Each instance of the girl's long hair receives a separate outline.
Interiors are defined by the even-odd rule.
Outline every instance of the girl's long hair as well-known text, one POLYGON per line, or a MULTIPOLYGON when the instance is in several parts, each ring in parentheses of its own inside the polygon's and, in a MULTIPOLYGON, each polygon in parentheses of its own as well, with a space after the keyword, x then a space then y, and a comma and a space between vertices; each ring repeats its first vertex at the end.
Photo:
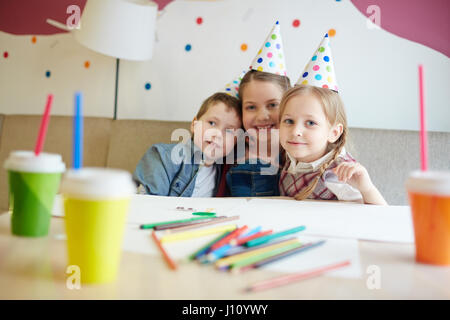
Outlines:
POLYGON ((303 200, 307 198, 312 194, 324 172, 329 167, 332 162, 336 160, 344 147, 346 143, 348 135, 347 119, 346 117, 344 105, 338 93, 329 89, 306 85, 300 85, 294 87, 287 91, 285 93, 280 104, 280 122, 287 103, 293 97, 301 95, 312 95, 318 99, 322 106, 323 110, 330 125, 342 124, 343 128, 342 134, 340 136, 334 143, 329 143, 327 150, 334 150, 333 155, 329 160, 324 162, 319 168, 319 174, 309 185, 294 196, 295 200, 303 200))

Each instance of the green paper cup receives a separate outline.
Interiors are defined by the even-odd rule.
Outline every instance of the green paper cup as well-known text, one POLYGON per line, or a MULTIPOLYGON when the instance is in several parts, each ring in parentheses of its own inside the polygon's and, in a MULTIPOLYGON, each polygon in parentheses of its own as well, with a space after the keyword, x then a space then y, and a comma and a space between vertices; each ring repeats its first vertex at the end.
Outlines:
POLYGON ((112 282, 116 280, 120 261, 124 228, 129 205, 130 197, 136 190, 130 173, 121 170, 98 168, 83 168, 78 170, 71 170, 64 176, 61 187, 64 200, 65 222, 67 237, 68 263, 79 267, 81 282, 87 284, 112 282))
POLYGON ((60 155, 56 154, 42 153, 37 156, 31 151, 13 151, 6 161, 4 166, 8 173, 10 208, 12 212, 11 221, 11 230, 13 235, 32 237, 39 237, 48 235, 52 208, 55 196, 58 190, 61 177, 61 173, 66 169, 60 155))

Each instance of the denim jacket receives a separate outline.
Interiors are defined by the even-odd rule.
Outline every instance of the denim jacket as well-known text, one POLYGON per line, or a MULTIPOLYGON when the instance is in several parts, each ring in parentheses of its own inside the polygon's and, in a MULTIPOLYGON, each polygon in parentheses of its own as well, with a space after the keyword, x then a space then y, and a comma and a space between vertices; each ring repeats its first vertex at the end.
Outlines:
MULTIPOLYGON (((133 179, 137 184, 144 187, 147 194, 165 196, 190 197, 193 193, 196 179, 202 157, 202 152, 192 141, 187 144, 178 143, 176 144, 155 144, 150 147, 139 162, 133 175, 133 179)), ((216 194, 220 179, 222 166, 217 164, 212 164, 216 169, 216 186, 214 192, 216 194)))
POLYGON ((274 171, 269 169, 273 169, 269 163, 264 163, 257 159, 257 163, 252 165, 248 160, 243 164, 238 164, 230 168, 226 175, 226 179, 228 188, 232 197, 247 197, 270 196, 279 196, 279 189, 278 185, 280 174, 280 170, 274 171), (265 170, 270 174, 262 174, 265 170))

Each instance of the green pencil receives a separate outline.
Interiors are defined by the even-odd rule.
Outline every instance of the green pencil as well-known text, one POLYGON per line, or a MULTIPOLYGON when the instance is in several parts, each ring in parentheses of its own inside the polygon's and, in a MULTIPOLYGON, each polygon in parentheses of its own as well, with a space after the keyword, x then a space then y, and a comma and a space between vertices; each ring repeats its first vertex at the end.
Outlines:
POLYGON ((201 217, 197 217, 179 220, 168 221, 152 223, 150 224, 144 224, 140 225, 140 229, 151 229, 156 226, 171 224, 178 223, 182 223, 187 222, 204 219, 208 219, 212 218, 208 216, 203 216, 201 217))
POLYGON ((253 240, 251 240, 244 244, 247 247, 252 247, 269 241, 276 238, 295 233, 305 230, 306 226, 301 226, 283 231, 265 236, 257 238, 253 240))
POLYGON ((300 247, 303 245, 299 242, 297 243, 293 243, 270 251, 264 252, 260 254, 251 256, 237 261, 231 264, 230 266, 233 270, 233 268, 238 268, 247 266, 262 260, 273 256, 290 250, 296 248, 300 247))

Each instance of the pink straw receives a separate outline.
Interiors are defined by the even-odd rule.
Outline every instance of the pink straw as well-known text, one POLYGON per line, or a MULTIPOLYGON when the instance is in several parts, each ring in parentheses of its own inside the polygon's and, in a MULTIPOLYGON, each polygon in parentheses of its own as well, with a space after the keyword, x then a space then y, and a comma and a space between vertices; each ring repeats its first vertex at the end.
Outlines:
POLYGON ((44 143, 47 129, 49 120, 50 110, 52 105, 53 99, 53 94, 48 94, 47 99, 46 107, 42 118, 40 128, 36 145, 35 150, 35 155, 38 156, 42 150, 44 143))
POLYGON ((425 124, 425 105, 424 90, 423 67, 422 65, 419 65, 419 86, 420 108, 420 143, 421 165, 421 170, 426 172, 427 168, 427 134, 425 124))

